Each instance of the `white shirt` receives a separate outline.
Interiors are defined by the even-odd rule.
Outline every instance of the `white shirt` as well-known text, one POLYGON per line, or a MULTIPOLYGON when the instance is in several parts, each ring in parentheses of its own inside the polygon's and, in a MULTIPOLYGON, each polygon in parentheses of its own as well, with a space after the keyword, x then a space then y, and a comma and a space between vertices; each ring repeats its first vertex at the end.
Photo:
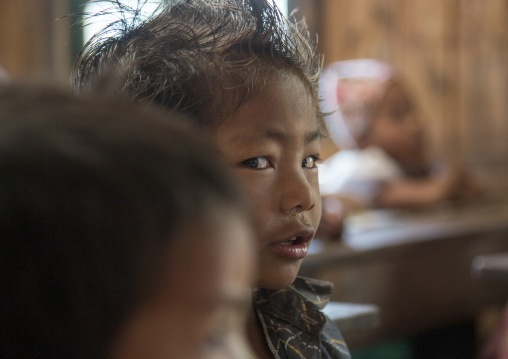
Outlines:
POLYGON ((356 149, 340 151, 323 162, 319 167, 319 176, 320 190, 322 195, 339 194, 356 201, 368 205, 372 204, 375 198, 384 185, 403 178, 404 174, 402 169, 395 160, 378 147, 371 146, 364 149, 356 149))

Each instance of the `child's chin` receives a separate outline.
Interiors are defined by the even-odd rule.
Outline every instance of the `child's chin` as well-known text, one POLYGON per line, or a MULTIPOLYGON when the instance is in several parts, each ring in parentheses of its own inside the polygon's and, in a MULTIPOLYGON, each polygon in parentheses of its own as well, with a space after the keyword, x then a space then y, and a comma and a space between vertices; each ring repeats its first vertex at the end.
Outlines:
POLYGON ((269 271, 260 274, 261 278, 259 278, 257 285, 259 287, 274 290, 282 289, 287 287, 293 283, 297 276, 301 261, 296 261, 299 263, 293 263, 290 265, 286 265, 274 271, 269 271))

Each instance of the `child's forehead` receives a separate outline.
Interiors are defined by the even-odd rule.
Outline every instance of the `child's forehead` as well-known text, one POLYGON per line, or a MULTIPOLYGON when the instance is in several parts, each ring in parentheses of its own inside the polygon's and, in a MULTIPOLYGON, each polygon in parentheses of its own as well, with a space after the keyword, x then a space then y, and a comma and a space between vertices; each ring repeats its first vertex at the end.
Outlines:
POLYGON ((219 125, 215 133, 223 144, 250 146, 255 146, 274 141, 281 143, 289 143, 295 140, 299 143, 306 144, 320 138, 320 122, 318 118, 315 102, 302 81, 294 75, 284 75, 275 77, 265 84, 226 119, 223 123, 219 125), (312 136, 312 141, 308 140, 312 136))
MULTIPOLYGON (((286 96, 290 96, 294 98, 297 103, 304 103, 315 110, 317 117, 320 117, 317 91, 312 84, 305 76, 298 73, 292 69, 288 68, 278 69, 276 68, 267 69, 264 74, 257 79, 253 81, 249 90, 249 94, 240 105, 239 107, 247 102, 261 98, 264 94, 269 93, 278 97, 286 96), (295 88, 301 88, 305 91, 295 91, 295 88)), ((266 98, 263 100, 271 100, 266 98)))

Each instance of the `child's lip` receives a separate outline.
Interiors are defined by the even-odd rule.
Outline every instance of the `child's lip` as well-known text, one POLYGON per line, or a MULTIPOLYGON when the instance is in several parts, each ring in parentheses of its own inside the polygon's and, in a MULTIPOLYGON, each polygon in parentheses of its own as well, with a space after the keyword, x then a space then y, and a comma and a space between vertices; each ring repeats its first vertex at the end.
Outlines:
POLYGON ((271 247, 276 254, 280 256, 295 260, 302 259, 306 256, 308 248, 308 244, 312 239, 314 235, 314 230, 310 227, 304 227, 292 232, 288 235, 284 236, 284 240, 279 240, 271 244, 271 247))

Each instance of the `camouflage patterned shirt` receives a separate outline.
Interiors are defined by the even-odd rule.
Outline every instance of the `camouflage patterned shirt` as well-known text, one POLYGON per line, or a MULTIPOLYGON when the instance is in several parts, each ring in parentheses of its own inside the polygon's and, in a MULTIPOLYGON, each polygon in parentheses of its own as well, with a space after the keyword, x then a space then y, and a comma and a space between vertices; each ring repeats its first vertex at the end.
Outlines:
POLYGON ((298 277, 292 285, 280 290, 270 290, 259 288, 254 291, 253 296, 254 309, 260 322, 270 349, 276 359, 350 359, 351 355, 337 326, 327 317, 321 311, 329 300, 333 287, 331 283, 313 279, 298 277))

